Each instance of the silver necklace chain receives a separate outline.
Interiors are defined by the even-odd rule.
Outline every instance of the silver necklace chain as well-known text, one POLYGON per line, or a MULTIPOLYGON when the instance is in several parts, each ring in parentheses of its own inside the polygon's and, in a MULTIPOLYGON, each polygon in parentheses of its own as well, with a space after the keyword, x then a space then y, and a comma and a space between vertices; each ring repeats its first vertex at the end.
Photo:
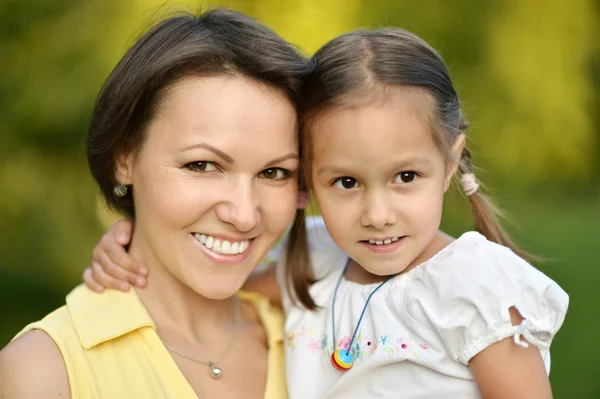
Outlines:
POLYGON ((234 333, 227 347, 222 353, 220 357, 213 361, 203 361, 193 357, 184 354, 180 352, 161 340, 164 346, 171 351, 176 354, 188 360, 211 367, 211 376, 214 378, 219 378, 221 374, 221 369, 217 366, 220 361, 225 357, 233 345, 237 337, 240 325, 240 314, 239 299, 235 296, 233 302, 234 310, 234 333))

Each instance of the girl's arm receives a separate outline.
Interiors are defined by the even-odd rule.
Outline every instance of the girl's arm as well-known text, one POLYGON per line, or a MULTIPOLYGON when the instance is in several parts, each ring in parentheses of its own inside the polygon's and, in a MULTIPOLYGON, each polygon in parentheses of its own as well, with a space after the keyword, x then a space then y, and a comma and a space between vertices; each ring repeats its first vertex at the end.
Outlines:
POLYGON ((129 220, 120 220, 113 225, 104 235, 93 250, 91 263, 83 273, 83 280, 89 289, 97 292, 101 292, 106 288, 128 291, 130 284, 141 288, 146 285, 147 268, 140 262, 131 257, 126 251, 125 246, 130 243, 133 227, 133 222, 129 220))
MULTIPOLYGON (((531 344, 526 348, 516 345, 512 336, 488 347, 472 358, 469 364, 483 399, 552 399, 551 388, 542 357, 537 347, 531 344)), ((515 308, 509 308, 512 325, 520 324, 524 320, 515 308)))
POLYGON ((54 342, 47 334, 39 330, 34 330, 26 333, 9 344, 0 352, 0 398, 22 399, 43 398, 63 398, 67 399, 71 397, 68 377, 65 364, 61 354, 54 342))

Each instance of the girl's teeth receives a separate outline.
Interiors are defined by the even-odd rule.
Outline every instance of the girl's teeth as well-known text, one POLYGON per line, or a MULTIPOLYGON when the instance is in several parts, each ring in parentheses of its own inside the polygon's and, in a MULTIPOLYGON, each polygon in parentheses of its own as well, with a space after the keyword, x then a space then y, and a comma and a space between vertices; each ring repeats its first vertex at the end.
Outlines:
POLYGON ((227 240, 218 239, 204 234, 198 234, 194 234, 195 238, 209 249, 217 253, 229 255, 234 255, 245 252, 249 245, 249 240, 247 240, 236 242, 231 242, 227 240))
POLYGON ((369 244, 376 245, 385 245, 390 244, 399 240, 398 236, 397 238, 396 236, 395 238, 383 240, 368 240, 369 244))

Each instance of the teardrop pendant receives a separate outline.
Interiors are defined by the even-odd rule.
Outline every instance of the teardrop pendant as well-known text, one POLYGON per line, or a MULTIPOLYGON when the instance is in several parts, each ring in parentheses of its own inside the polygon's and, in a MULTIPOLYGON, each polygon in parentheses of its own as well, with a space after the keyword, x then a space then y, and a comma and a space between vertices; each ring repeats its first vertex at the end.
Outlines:
POLYGON ((210 376, 214 379, 219 379, 222 375, 222 371, 215 363, 211 362, 209 362, 208 365, 210 369, 210 376))

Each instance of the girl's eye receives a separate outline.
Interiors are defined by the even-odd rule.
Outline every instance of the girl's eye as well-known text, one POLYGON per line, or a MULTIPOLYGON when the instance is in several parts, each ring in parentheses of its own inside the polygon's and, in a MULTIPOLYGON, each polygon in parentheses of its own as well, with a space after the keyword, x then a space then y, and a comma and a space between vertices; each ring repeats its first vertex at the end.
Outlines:
POLYGON ((336 187, 345 190, 356 188, 359 185, 357 180, 351 177, 342 177, 337 179, 336 179, 333 184, 336 187))
POLYGON ((258 175, 261 177, 270 180, 282 180, 286 179, 290 177, 291 173, 290 171, 282 168, 270 168, 263 171, 258 175))
POLYGON ((218 170, 215 164, 216 163, 205 161, 199 161, 195 162, 192 162, 185 165, 185 167, 189 170, 193 172, 199 172, 203 173, 206 172, 210 172, 218 170))
POLYGON ((395 184, 396 183, 404 184, 411 183, 415 180, 417 175, 416 172, 408 171, 410 172, 402 172, 397 175, 396 176, 394 180, 395 184))

